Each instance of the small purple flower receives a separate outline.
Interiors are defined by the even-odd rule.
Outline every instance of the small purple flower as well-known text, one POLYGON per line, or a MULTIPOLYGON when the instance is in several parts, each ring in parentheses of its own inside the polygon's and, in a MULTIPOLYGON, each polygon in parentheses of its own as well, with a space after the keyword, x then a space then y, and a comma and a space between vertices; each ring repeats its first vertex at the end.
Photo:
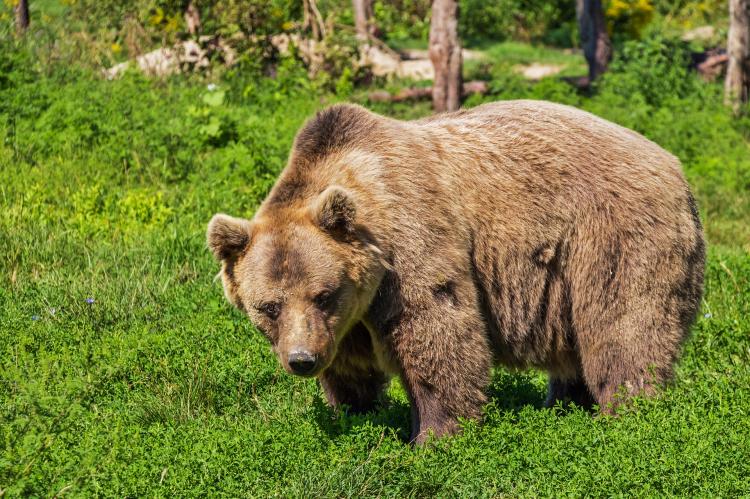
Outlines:
POLYGON ((37 315, 33 315, 31 319, 34 321, 37 321, 41 318, 37 315))
POLYGON ((92 297, 89 297, 85 299, 86 303, 90 305, 94 303, 95 301, 96 300, 92 297))

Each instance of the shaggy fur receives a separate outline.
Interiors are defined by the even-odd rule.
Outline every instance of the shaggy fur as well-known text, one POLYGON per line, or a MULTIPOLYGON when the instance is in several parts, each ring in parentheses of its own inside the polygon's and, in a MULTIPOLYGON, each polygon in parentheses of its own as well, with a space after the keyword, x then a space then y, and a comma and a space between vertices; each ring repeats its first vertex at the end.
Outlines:
POLYGON ((335 106, 319 113, 299 132, 287 167, 251 223, 217 214, 208 227, 209 246, 223 265, 222 279, 228 299, 243 310, 269 338, 285 369, 290 351, 302 348, 317 358, 316 372, 330 403, 367 411, 382 391, 389 376, 400 375, 412 403, 412 439, 421 443, 430 430, 439 435, 456 431, 458 417, 479 418, 493 363, 521 369, 534 366, 550 374, 549 404, 565 399, 610 410, 621 395, 649 394, 668 377, 701 301, 705 246, 698 212, 676 158, 640 135, 571 107, 537 101, 510 101, 409 122, 387 119, 352 104, 335 106))

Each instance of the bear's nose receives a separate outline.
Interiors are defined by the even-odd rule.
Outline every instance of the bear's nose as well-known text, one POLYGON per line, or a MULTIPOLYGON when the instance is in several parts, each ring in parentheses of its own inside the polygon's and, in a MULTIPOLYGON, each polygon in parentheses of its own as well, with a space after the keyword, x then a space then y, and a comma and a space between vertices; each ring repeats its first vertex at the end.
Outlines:
POLYGON ((302 375, 310 374, 315 369, 317 362, 317 357, 308 352, 296 350, 290 353, 288 362, 291 369, 295 374, 302 375))

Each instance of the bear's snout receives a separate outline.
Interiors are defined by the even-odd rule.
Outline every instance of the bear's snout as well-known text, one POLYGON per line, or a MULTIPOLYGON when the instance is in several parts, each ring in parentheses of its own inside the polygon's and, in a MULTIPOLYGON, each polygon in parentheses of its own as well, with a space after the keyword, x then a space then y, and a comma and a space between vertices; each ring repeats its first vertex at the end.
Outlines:
POLYGON ((307 351, 301 350, 294 350, 289 354, 288 361, 289 366, 294 374, 304 376, 309 375, 315 371, 318 363, 318 357, 307 351))

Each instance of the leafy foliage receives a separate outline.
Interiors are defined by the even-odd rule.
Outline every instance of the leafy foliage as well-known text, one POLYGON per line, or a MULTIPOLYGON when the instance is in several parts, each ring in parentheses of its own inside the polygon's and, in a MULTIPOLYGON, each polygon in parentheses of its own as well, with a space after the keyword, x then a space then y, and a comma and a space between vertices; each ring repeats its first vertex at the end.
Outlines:
POLYGON ((618 36, 624 35, 633 38, 638 38, 643 30, 649 23, 653 16, 654 8, 650 0, 611 0, 606 4, 605 14, 608 21, 608 26, 609 32, 618 36))
POLYGON ((488 39, 501 41, 508 39, 528 42, 535 41, 566 47, 576 45, 575 37, 577 32, 574 7, 570 2, 560 1, 545 2, 538 0, 504 0, 496 2, 487 2, 480 0, 461 0, 460 5, 460 27, 461 35, 470 39, 488 39))

